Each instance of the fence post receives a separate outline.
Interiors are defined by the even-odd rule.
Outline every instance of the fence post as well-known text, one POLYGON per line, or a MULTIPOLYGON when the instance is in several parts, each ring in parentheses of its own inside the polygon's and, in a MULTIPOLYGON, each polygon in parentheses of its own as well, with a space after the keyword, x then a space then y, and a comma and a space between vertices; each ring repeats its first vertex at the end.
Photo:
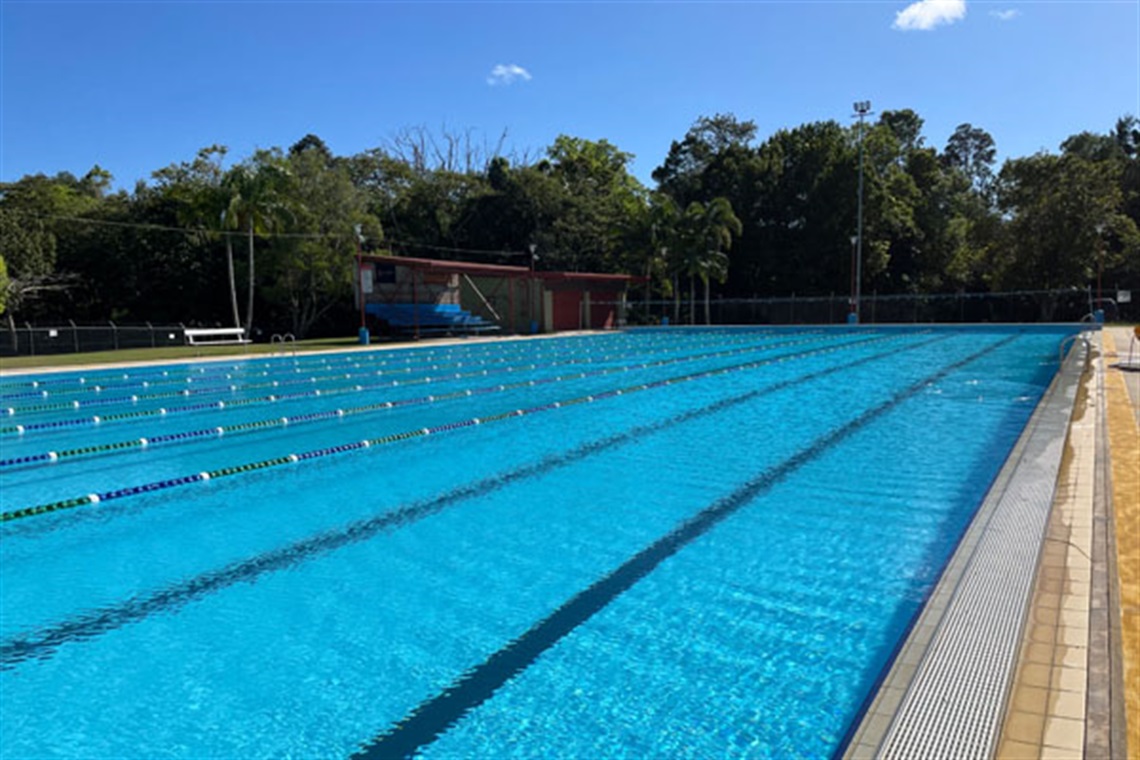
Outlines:
POLYGON ((35 356, 34 330, 33 329, 29 322, 25 322, 29 335, 29 342, 30 356, 35 356))
POLYGON ((155 335, 153 325, 148 321, 146 322, 150 335, 151 348, 156 348, 155 335))
POLYGON ((833 324, 833 317, 834 295, 833 290, 829 295, 828 303, 829 307, 829 311, 828 324, 833 324))
POLYGON ((792 292, 789 304, 790 308, 789 317, 789 325, 795 325, 795 306, 796 296, 795 292, 792 292))
POLYGON ((113 340, 113 344, 114 350, 119 350, 119 344, 117 332, 117 328, 113 321, 108 320, 112 330, 113 340))
POLYGON ((73 337, 74 353, 80 353, 80 347, 78 333, 78 328, 76 324, 73 320, 69 318, 69 322, 71 325, 73 332, 73 337))
POLYGON ((874 289, 872 295, 872 313, 871 324, 875 324, 876 322, 877 291, 877 289, 874 289))

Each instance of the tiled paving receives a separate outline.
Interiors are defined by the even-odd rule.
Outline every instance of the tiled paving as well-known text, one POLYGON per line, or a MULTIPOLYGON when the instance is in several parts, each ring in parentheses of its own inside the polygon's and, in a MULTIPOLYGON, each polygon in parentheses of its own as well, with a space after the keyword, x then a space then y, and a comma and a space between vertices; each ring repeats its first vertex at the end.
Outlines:
MULTIPOLYGON (((1111 453, 1111 498, 1115 532, 1116 566, 1119 580, 1120 646, 1122 653, 1122 682, 1128 755, 1133 758, 1140 757, 1140 373, 1126 373, 1111 365, 1126 357, 1132 334, 1119 328, 1107 331, 1105 353, 1110 366, 1105 373, 1108 447, 1111 453)), ((1134 359, 1140 354, 1137 349, 1134 359)))
POLYGON ((1089 652, 1089 615, 1092 583, 1093 519, 1099 391, 1096 382, 1085 382, 1078 394, 1057 484, 1055 500, 1042 549, 1029 616, 1022 640, 1021 651, 996 757, 1011 760, 1084 758, 1089 652))

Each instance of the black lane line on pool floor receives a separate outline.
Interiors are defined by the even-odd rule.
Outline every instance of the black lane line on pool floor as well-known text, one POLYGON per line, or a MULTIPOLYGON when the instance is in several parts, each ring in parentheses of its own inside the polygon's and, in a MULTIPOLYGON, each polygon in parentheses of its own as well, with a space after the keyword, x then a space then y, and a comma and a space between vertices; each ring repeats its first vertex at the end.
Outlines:
POLYGON ((944 377, 1015 339, 1013 335, 953 363, 900 391, 885 402, 866 411, 702 510, 567 601, 553 612, 478 665, 468 670, 436 696, 421 703, 402 719, 351 756, 373 760, 411 757, 432 743, 477 707, 492 697, 500 687, 533 664, 538 657, 679 551, 786 477, 853 433, 944 377))
POLYGON ((936 336, 919 343, 875 354, 723 400, 665 419, 584 444, 576 448, 452 490, 433 498, 412 503, 375 517, 358 521, 336 530, 323 533, 186 580, 145 596, 136 596, 113 605, 100 607, 0 643, 0 671, 10 670, 22 662, 33 659, 49 659, 63 644, 89 639, 160 612, 169 612, 195 600, 240 582, 252 582, 267 573, 285 569, 334 550, 369 539, 383 531, 400 527, 427 517, 463 500, 488 494, 525 479, 537 476, 629 442, 797 385, 945 340, 950 336, 936 336))

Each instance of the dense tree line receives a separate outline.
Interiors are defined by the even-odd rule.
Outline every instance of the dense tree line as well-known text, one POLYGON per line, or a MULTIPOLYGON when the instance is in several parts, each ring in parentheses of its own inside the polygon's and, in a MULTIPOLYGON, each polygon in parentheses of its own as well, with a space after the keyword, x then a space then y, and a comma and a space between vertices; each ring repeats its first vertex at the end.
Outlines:
POLYGON ((48 322, 108 320, 231 324, 305 334, 346 331, 357 246, 384 253, 527 265, 533 245, 539 268, 631 273, 646 277, 645 297, 673 299, 676 318, 682 296, 708 311, 709 296, 752 297, 845 293, 850 282, 860 148, 864 149, 864 289, 884 293, 937 293, 1084 288, 1101 275, 1105 283, 1140 285, 1140 120, 1123 116, 1110 132, 1073 135, 1052 152, 1007 160, 997 167, 994 139, 983 129, 963 123, 940 150, 925 143, 922 119, 911 110, 886 111, 864 126, 815 121, 759 140, 755 124, 727 114, 701 118, 667 152, 648 189, 628 172, 632 156, 607 141, 561 136, 539 157, 502 155, 501 146, 475 146, 469 136, 406 130, 384 147, 336 157, 318 137, 309 134, 287 149, 262 150, 233 163, 222 146, 205 147, 193 159, 159 169, 131 191, 111 192, 112 176, 97 166, 82 177, 31 175, 0 186, 0 306, 11 319, 48 322))

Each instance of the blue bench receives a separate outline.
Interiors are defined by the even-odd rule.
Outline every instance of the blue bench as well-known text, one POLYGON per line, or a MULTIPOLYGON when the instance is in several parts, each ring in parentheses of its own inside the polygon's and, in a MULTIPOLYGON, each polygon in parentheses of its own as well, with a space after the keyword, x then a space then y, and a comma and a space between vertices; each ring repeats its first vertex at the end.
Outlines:
POLYGON ((385 323, 393 333, 414 333, 418 329, 419 334, 477 334, 499 330, 500 326, 462 309, 457 304, 385 304, 371 303, 366 305, 366 312, 385 323))

